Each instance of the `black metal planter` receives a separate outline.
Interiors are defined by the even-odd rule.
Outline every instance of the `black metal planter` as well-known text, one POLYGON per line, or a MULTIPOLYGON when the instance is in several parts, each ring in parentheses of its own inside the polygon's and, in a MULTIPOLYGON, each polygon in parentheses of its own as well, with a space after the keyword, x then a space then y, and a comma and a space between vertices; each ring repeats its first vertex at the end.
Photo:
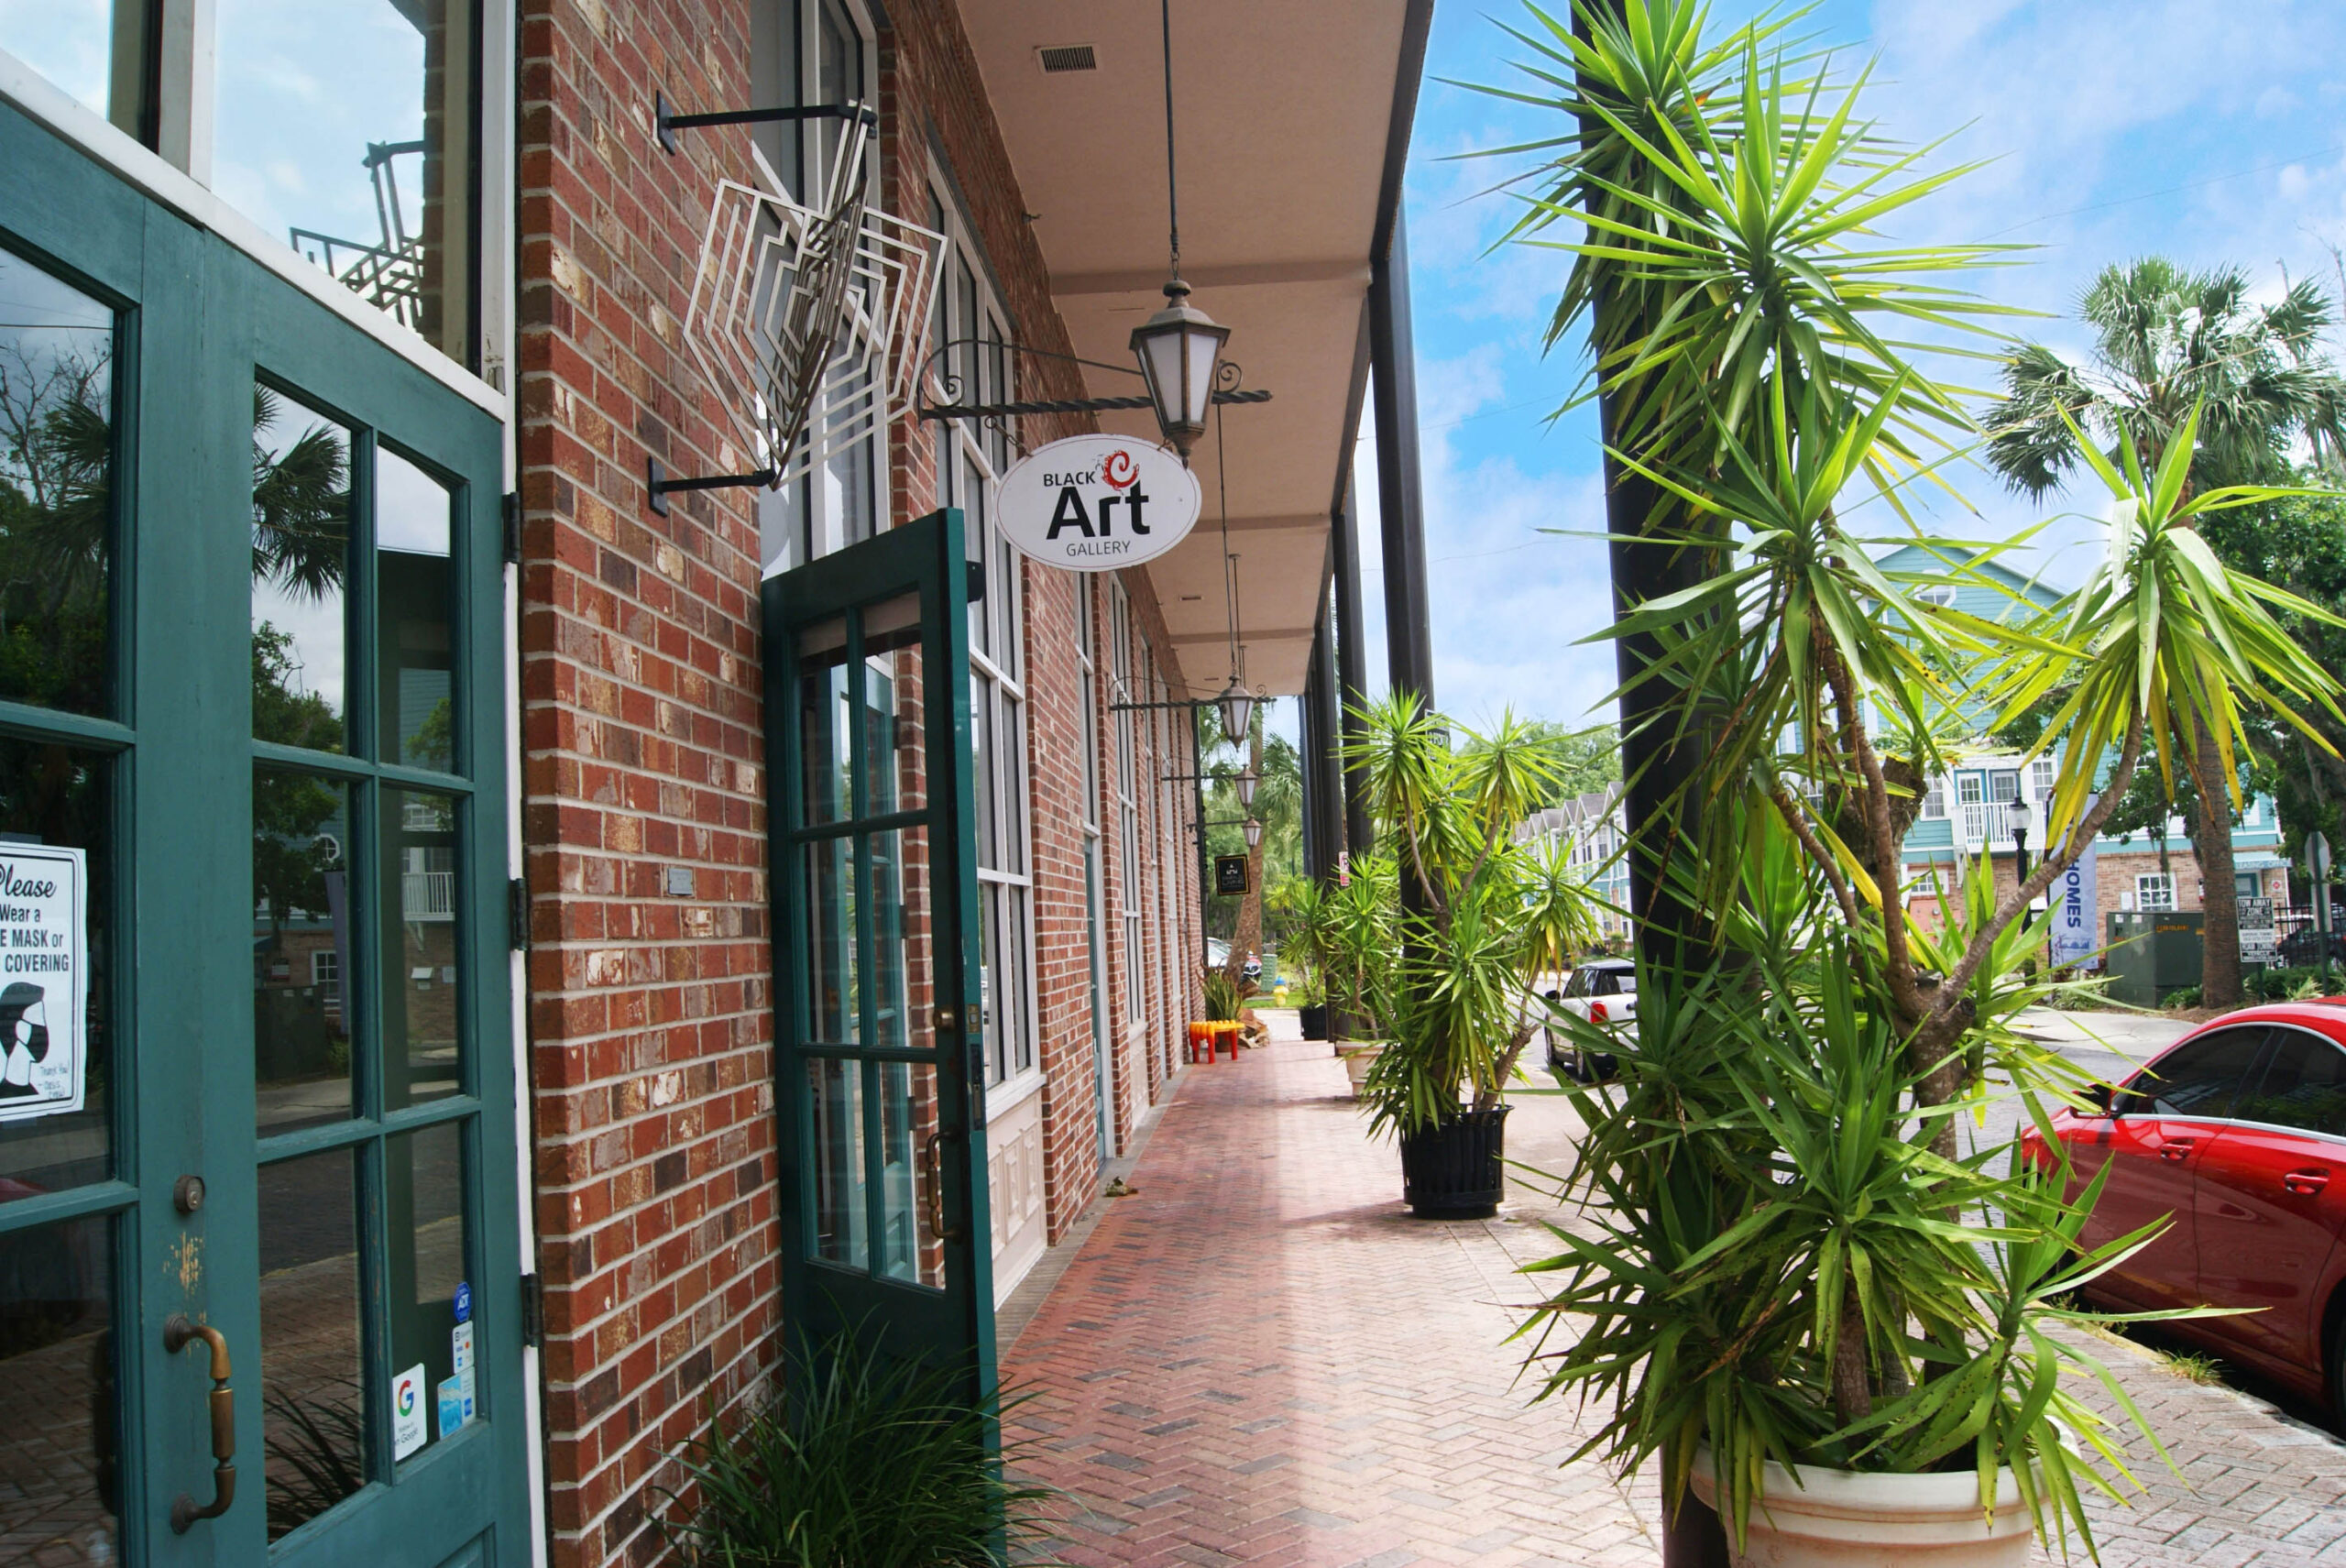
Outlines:
POLYGON ((1302 1036, 1306 1040, 1329 1040, 1328 1008, 1323 1003, 1302 1005, 1299 1010, 1299 1020, 1302 1036))
POLYGON ((1400 1135, 1405 1201, 1416 1217, 1444 1220, 1486 1218, 1495 1214, 1504 1190, 1504 1124, 1509 1107, 1502 1105, 1489 1110, 1464 1111, 1438 1124, 1400 1135))

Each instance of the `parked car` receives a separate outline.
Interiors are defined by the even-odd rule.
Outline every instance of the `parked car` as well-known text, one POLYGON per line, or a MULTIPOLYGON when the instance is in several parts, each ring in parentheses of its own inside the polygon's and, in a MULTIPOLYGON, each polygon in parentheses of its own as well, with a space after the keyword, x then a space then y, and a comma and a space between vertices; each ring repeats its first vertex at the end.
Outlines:
MULTIPOLYGON (((2291 932, 2279 942, 2277 950, 2281 965, 2291 968, 2312 967, 2323 962, 2324 934, 2309 926, 2291 932)), ((2346 931, 2333 930, 2326 935, 2330 962, 2346 966, 2346 931)))
MULTIPOLYGON (((2308 1002, 2261 1005, 2226 1015, 2187 1036, 2084 1113, 2055 1111, 2050 1129, 2069 1151, 2076 1186, 2108 1166, 2110 1179, 2081 1239, 2095 1246, 2167 1216, 2170 1227, 2088 1288, 2089 1297, 2123 1310, 2201 1306, 2259 1309, 2241 1315, 2180 1320, 2168 1328, 2235 1362, 2329 1402, 2334 1419, 2346 1420, 2346 1003, 2308 1002)), ((2023 1148, 2042 1165, 2052 1157, 2033 1126, 2023 1135, 2023 1148)))
MULTIPOLYGON (((1635 962, 1628 959, 1595 959, 1573 969, 1561 990, 1544 993, 1551 1007, 1617 1034, 1634 1022, 1637 1003, 1635 962)), ((1584 1051, 1551 1026, 1545 1031, 1549 1067, 1584 1083, 1612 1077, 1618 1066, 1613 1053, 1584 1051)))

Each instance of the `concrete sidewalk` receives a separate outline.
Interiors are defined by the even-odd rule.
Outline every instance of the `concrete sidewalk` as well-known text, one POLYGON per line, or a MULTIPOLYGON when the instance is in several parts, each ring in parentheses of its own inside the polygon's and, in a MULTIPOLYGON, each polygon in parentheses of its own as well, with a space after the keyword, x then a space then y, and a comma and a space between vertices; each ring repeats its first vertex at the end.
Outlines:
MULTIPOLYGON (((1032 1398, 1012 1413, 1009 1435, 1039 1440, 1029 1471, 1071 1494, 1071 1518, 1053 1555, 1073 1565, 1288 1564, 1326 1568, 1399 1568, 1418 1563, 1529 1568, 1546 1564, 1658 1564, 1656 1490, 1650 1475, 1626 1486, 1595 1461, 1563 1464, 1586 1430, 1569 1403, 1533 1403, 1510 1335, 1534 1289, 1516 1268, 1553 1250, 1540 1219, 1567 1219, 1530 1179, 1515 1183, 1497 1220, 1430 1224, 1406 1216, 1395 1147, 1370 1139, 1328 1047, 1294 1040, 1290 1014, 1283 1026, 1270 1049, 1189 1072, 1129 1178, 1135 1195, 1111 1201, 1003 1362, 1004 1378, 1032 1398)), ((2160 1429, 2196 1489, 2187 1491, 2152 1460, 2137 1469, 2151 1489, 2137 1508, 2095 1510, 2104 1563, 2229 1568, 2346 1563, 2346 1454, 2324 1434, 2231 1389, 2191 1384, 2145 1349, 2115 1341, 2102 1352, 2160 1429)), ((1512 1156, 1561 1170, 1578 1130, 1561 1096, 1521 1095, 1509 1126, 1512 1156)))

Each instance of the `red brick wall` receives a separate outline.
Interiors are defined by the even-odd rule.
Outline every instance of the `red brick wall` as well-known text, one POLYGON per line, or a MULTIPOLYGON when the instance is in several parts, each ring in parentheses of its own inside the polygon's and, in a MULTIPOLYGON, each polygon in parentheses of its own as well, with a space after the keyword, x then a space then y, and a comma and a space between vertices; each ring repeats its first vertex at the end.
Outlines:
POLYGON ((745 102, 748 12, 740 0, 663 5, 620 0, 522 0, 521 167, 523 779, 532 943, 530 964, 539 1251, 549 1322, 544 1364, 552 1551, 561 1564, 643 1561, 658 1552, 644 1482, 699 1423, 707 1398, 729 1402, 770 1365, 778 1321, 757 606, 758 539, 740 495, 681 497, 664 520, 643 505, 646 455, 684 474, 739 467, 721 436, 712 395, 682 351, 680 331, 713 177, 748 174, 746 135, 699 133, 673 161, 650 136, 648 105, 656 84, 686 106, 745 102), (665 894, 671 866, 690 868, 691 897, 665 894))
MULTIPOLYGON (((750 177, 746 130, 691 131, 672 160, 649 134, 653 87, 687 110, 748 103, 748 0, 522 0, 520 160, 523 739, 538 1265, 545 1285, 547 1463, 554 1561, 576 1565, 648 1562, 661 1554, 646 1482, 699 1425, 708 1400, 729 1404, 773 1367, 780 1323, 755 520, 744 492, 676 496, 664 520, 643 505, 645 456, 685 475, 744 467, 680 338, 710 189, 718 176, 750 177), (673 867, 690 870, 690 896, 665 892, 673 867)), ((1098 1183, 1083 885, 1075 594, 1098 583, 1028 567, 1025 585, 1037 971, 1050 1234, 1055 1240, 1091 1198, 1098 1183)), ((936 152, 950 170, 1020 342, 1065 352, 1069 341, 957 12, 942 0, 891 0, 879 44, 883 189, 892 210, 925 220, 936 152)), ((899 522, 935 506, 934 433, 905 420, 891 433, 893 513, 899 522)), ((1146 635, 1167 647, 1145 580, 1131 585, 1146 635)), ((1023 421, 1029 444, 1084 427, 1069 419, 1023 421)), ((1077 389, 1042 361, 1023 370, 1027 389, 1077 389)), ((1195 948, 1193 873, 1175 856, 1189 916, 1181 951, 1195 948)), ((1119 1098, 1125 1133, 1146 1091, 1119 1098)), ((1147 754, 1143 780, 1159 777, 1169 759, 1147 754)), ((1121 986, 1121 953, 1103 955, 1113 986, 1121 986)), ((1101 690, 1102 740, 1113 737, 1101 690)))

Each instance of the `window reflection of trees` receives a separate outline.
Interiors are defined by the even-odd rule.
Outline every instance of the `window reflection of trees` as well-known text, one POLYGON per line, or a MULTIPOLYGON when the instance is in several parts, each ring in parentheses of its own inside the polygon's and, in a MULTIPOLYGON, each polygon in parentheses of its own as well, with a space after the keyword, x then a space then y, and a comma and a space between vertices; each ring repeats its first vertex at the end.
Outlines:
POLYGON ((113 360, 109 330, 25 326, 0 334, 0 698, 82 712, 103 711, 107 662, 107 578, 113 442, 110 417, 113 360))

